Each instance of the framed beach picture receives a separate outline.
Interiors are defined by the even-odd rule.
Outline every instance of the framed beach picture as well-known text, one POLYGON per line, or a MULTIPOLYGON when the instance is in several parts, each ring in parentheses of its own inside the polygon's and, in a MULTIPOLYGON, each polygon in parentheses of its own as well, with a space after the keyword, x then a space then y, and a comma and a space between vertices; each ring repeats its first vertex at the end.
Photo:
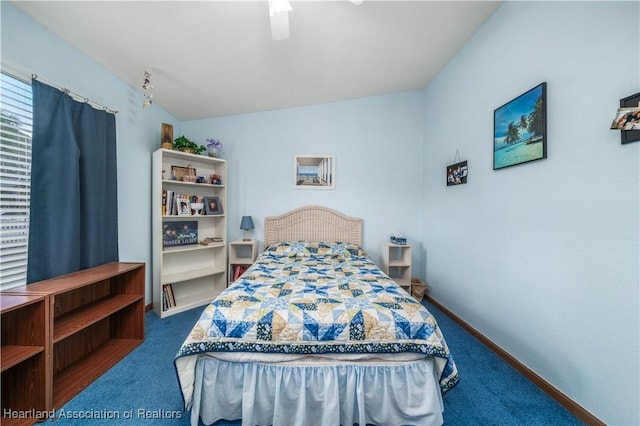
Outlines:
POLYGON ((335 189, 335 156, 331 154, 295 154, 293 161, 293 168, 294 188, 299 189, 335 189))
POLYGON ((493 169, 496 170, 541 159, 547 158, 546 111, 546 83, 544 82, 539 85, 508 102, 494 111, 493 169))

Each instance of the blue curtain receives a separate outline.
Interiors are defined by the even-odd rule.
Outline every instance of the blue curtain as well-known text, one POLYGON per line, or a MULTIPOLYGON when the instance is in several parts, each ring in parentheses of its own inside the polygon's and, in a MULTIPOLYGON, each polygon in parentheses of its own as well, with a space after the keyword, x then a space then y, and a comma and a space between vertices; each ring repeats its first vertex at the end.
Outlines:
POLYGON ((31 198, 27 277, 29 283, 80 270, 118 260, 116 132, 115 115, 94 108, 89 104, 76 101, 67 94, 34 79, 32 83, 33 91, 33 117, 31 198))

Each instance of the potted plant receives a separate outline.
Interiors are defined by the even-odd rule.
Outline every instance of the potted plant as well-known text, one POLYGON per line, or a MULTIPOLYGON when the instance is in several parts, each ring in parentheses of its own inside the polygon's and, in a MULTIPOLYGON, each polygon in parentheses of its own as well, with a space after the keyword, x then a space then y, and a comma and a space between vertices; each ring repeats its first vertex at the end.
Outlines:
POLYGON ((206 147, 202 145, 199 145, 192 141, 187 138, 183 135, 175 139, 173 146, 175 150, 179 150, 185 152, 199 154, 205 151, 206 147))

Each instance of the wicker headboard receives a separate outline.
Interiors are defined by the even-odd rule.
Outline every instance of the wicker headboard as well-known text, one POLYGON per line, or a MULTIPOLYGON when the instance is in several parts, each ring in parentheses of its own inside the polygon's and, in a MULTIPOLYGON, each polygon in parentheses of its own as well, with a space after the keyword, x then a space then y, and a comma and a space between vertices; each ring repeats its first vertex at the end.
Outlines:
POLYGON ((280 216, 266 217, 264 223, 265 236, 264 241, 265 247, 276 242, 291 241, 316 241, 353 243, 362 246, 362 237, 363 219, 350 217, 329 208, 317 206, 306 206, 288 212, 280 216))

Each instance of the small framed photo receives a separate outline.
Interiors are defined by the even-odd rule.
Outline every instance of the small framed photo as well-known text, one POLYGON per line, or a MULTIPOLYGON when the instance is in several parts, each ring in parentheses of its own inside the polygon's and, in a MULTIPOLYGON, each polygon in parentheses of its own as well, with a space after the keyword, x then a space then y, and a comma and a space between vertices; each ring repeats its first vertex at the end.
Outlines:
POLYGON ((188 196, 183 194, 179 194, 176 196, 176 200, 177 214, 180 216, 189 215, 190 217, 191 213, 191 209, 190 200, 188 196))
POLYGON ((447 166, 447 186, 450 186, 462 184, 466 184, 467 180, 468 170, 467 161, 463 161, 452 165, 447 166))
POLYGON ((335 156, 331 154, 295 154, 293 160, 293 167, 294 189, 335 189, 335 173, 336 167, 335 156))
POLYGON ((613 130, 640 130, 640 107, 622 108, 622 107, 617 110, 616 116, 610 127, 613 130))
POLYGON ((493 168, 495 170, 524 163, 547 158, 546 105, 546 83, 543 82, 500 107, 494 111, 493 168))
POLYGON ((627 108, 631 108, 636 111, 633 116, 625 116, 626 123, 622 126, 621 133, 621 143, 624 144, 640 141, 640 92, 620 100, 620 105, 621 109, 627 108))
POLYGON ((223 208, 219 197, 203 197, 203 201, 206 215, 219 215, 223 214, 223 208))

